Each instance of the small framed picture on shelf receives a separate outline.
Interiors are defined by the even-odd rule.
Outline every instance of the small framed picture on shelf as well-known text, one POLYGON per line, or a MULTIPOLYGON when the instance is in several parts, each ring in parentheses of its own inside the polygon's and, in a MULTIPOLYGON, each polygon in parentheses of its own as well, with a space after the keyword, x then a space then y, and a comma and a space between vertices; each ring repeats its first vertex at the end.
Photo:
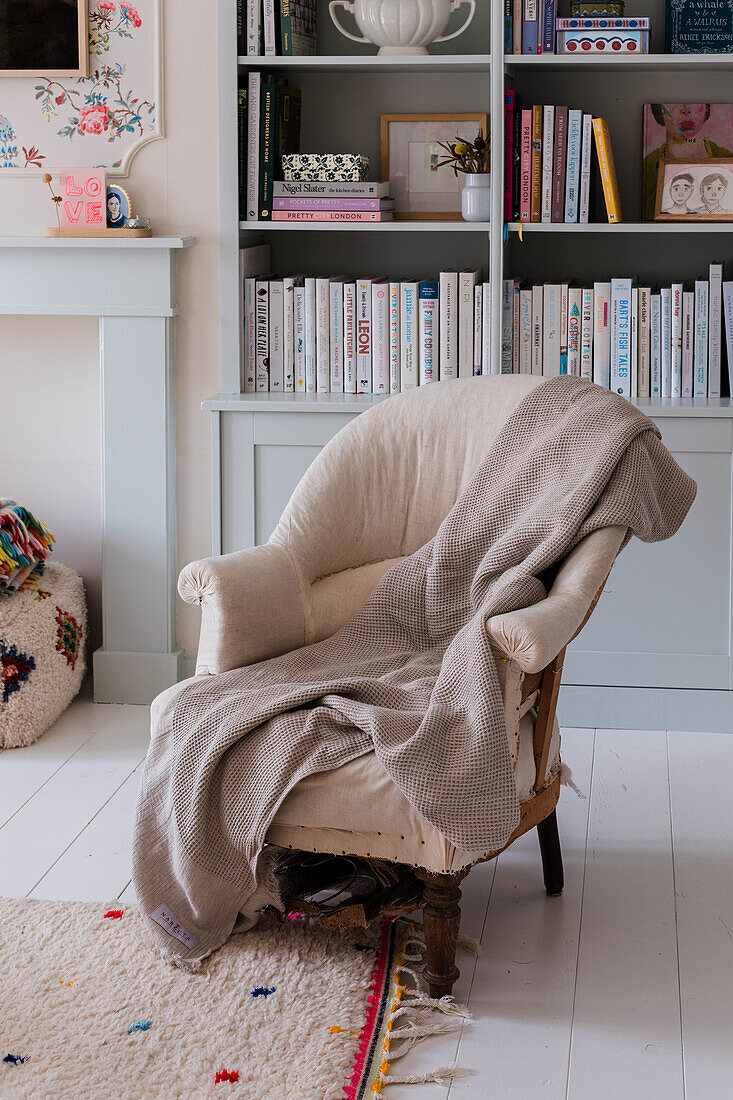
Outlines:
POLYGON ((655 221, 733 221, 733 157, 727 158, 710 158, 687 162, 676 159, 665 158, 659 163, 655 212, 655 221))
POLYGON ((89 73, 88 19, 88 0, 0 0, 0 77, 86 77, 89 73))
POLYGON ((488 134, 487 113, 447 114, 387 114, 381 116, 381 180, 389 182, 389 195, 395 201, 394 216, 395 220, 461 220, 461 180, 448 165, 439 165, 446 155, 439 142, 474 141, 480 132, 488 134))
POLYGON ((116 184, 107 186, 106 193, 106 224, 109 229, 120 229, 125 227, 128 219, 133 215, 132 202, 127 192, 116 184))

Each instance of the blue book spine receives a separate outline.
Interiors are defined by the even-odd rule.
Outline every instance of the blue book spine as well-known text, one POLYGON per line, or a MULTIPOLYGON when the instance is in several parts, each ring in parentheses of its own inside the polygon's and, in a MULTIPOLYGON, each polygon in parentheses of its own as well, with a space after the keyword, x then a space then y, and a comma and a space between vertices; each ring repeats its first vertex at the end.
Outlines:
POLYGON ((542 53, 555 53, 555 22, 556 0, 543 0, 543 30, 542 53))
POLYGON ((666 0, 666 53, 733 53, 733 7, 722 0, 666 0))
POLYGON ((611 390, 629 399, 631 395, 631 346, 632 318, 631 314, 632 280, 627 278, 611 279, 611 390))
POLYGON ((512 54, 513 50, 513 10, 512 0, 505 0, 504 5, 504 54, 512 54))
POLYGON ((578 223, 580 180, 582 129, 583 111, 571 108, 568 115, 568 125, 566 171, 565 201, 564 222, 569 223, 578 223))
POLYGON ((538 4, 542 0, 524 0, 524 5, 522 35, 522 54, 536 55, 539 51, 539 34, 538 11, 538 4))

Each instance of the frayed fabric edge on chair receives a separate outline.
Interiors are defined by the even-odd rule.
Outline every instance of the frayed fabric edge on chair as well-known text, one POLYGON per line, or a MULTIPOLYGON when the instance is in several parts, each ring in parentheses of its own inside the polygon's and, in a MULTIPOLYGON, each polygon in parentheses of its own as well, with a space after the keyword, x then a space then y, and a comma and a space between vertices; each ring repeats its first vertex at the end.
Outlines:
POLYGON ((574 782, 572 772, 569 766, 564 761, 561 765, 559 772, 560 784, 569 788, 574 791, 578 797, 585 800, 587 796, 574 782))

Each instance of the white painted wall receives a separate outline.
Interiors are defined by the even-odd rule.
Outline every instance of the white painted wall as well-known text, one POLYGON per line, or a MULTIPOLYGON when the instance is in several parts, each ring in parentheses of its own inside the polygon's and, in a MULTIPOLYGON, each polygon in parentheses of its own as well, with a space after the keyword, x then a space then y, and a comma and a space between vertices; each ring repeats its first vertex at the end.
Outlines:
MULTIPOLYGON (((178 552, 180 565, 210 553, 210 443, 208 415, 200 411, 200 401, 219 389, 218 342, 217 79, 216 6, 195 0, 163 0, 165 138, 142 148, 133 162, 128 181, 121 181, 134 198, 136 211, 152 218, 155 233, 193 234, 199 243, 178 258, 178 295, 181 312, 175 323, 177 410, 178 552)), ((0 318, 0 391, 3 415, 0 454, 0 495, 10 495, 35 510, 57 535, 56 557, 77 569, 84 576, 90 600, 92 646, 99 643, 101 576, 99 409, 97 321, 85 318, 0 318)), ((40 234, 54 217, 46 186, 34 178, 12 178, 0 174, 0 234, 40 234)), ((197 649, 199 611, 178 603, 178 641, 192 657, 197 649)), ((3 110, 0 78, 0 115, 3 110)))

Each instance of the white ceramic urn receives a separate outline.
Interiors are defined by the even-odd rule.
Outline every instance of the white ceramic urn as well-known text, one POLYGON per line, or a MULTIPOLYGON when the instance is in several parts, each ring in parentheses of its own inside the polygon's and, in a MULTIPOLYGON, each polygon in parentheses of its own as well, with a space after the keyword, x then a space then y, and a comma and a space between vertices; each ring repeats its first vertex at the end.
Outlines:
POLYGON ((427 44, 449 41, 464 32, 475 14, 475 0, 353 0, 330 0, 329 9, 332 20, 340 32, 352 41, 377 45, 379 54, 403 55, 408 54, 427 54, 427 44), (459 29, 447 35, 443 34, 451 14, 459 9, 463 3, 469 5, 468 17, 459 29), (338 21, 335 9, 340 6, 352 14, 362 36, 350 33, 338 21))

